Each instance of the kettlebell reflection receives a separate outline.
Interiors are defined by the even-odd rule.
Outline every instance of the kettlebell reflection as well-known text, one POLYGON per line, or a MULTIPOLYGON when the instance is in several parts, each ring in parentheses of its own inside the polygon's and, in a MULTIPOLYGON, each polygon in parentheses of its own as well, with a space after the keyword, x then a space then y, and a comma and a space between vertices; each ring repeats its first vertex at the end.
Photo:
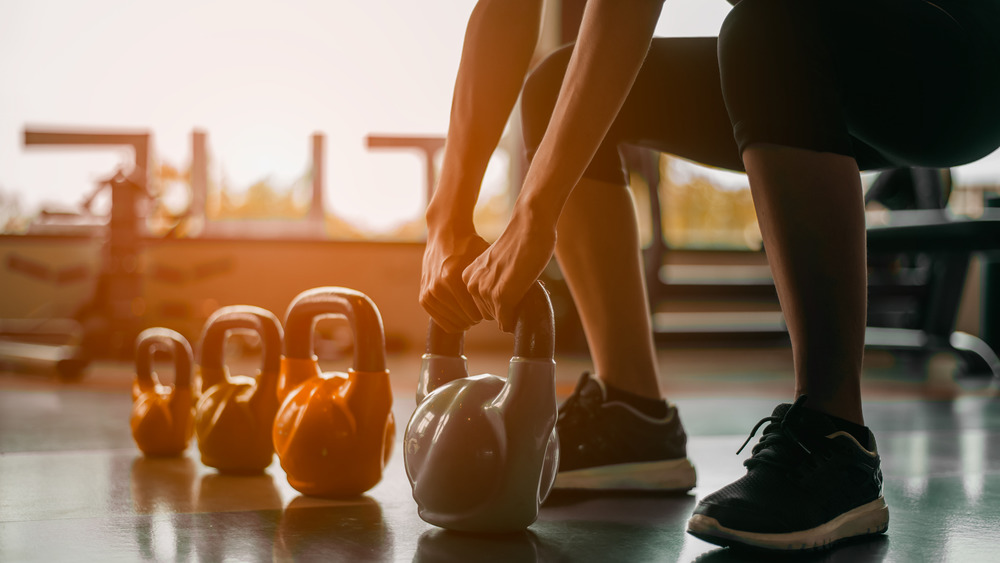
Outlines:
POLYGON ((282 500, 273 478, 269 473, 238 476, 215 473, 208 473, 201 477, 198 486, 196 513, 192 518, 199 531, 193 534, 199 561, 268 561, 274 545, 275 531, 282 500))
POLYGON ((443 529, 431 529, 421 535, 413 562, 418 563, 440 563, 447 562, 464 563, 469 561, 526 562, 538 561, 540 551, 538 537, 529 530, 520 531, 508 534, 474 534, 443 529))
POLYGON ((194 487, 197 475, 197 464, 189 457, 169 458, 136 457, 131 466, 130 479, 130 490, 134 511, 138 514, 149 514, 161 512, 177 513, 189 511, 194 504, 194 487))
POLYGON ((218 512, 279 510, 282 505, 281 496, 272 476, 268 473, 238 476, 214 473, 203 474, 199 482, 196 507, 198 512, 218 512))
POLYGON ((144 560, 184 559, 193 550, 189 540, 174 534, 156 533, 156 529, 165 523, 169 526, 174 515, 191 511, 195 503, 195 485, 197 477, 197 464, 189 457, 167 458, 152 458, 141 456, 134 459, 130 471, 130 493, 135 513, 141 515, 152 515, 152 518, 137 518, 134 528, 135 539, 138 550, 144 560))
POLYGON ((385 523, 381 507, 377 501, 365 495, 349 500, 334 502, 301 496, 291 501, 282 515, 274 551, 274 561, 348 561, 355 562, 391 560, 393 540, 390 528, 385 523))

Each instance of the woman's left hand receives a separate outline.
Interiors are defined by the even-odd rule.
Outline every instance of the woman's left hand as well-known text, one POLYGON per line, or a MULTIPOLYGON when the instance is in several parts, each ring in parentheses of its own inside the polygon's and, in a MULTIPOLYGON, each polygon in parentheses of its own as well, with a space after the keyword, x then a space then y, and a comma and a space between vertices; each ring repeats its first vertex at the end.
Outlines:
POLYGON ((523 206, 515 205, 514 211, 504 231, 496 241, 464 270, 462 277, 484 318, 496 319, 502 332, 513 332, 516 325, 518 306, 530 287, 538 278, 551 259, 554 251, 556 239, 556 226, 554 220, 540 220, 523 206))

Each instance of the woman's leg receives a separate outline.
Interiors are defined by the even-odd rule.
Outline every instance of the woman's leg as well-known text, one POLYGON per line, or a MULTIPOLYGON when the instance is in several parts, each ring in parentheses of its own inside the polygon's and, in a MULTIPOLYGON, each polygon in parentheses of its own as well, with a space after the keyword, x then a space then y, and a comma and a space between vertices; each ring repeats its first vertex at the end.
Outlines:
MULTIPOLYGON (((688 490, 695 485, 696 474, 686 455, 686 436, 675 408, 661 399, 636 214, 618 151, 620 143, 641 141, 644 145, 721 166, 740 167, 739 157, 719 87, 715 38, 656 39, 632 91, 581 182, 575 188, 559 219, 556 256, 579 311, 598 377, 583 376, 573 394, 561 405, 557 427, 560 438, 560 470, 555 486, 563 488, 688 490)), ((522 98, 523 129, 530 159, 545 129, 568 62, 569 48, 549 57, 528 80, 522 98)))
POLYGON ((919 1, 845 0, 834 2, 806 0, 742 0, 727 18, 719 37, 723 90, 750 183, 768 258, 792 341, 795 369, 796 403, 779 405, 763 422, 770 422, 746 463, 748 475, 702 499, 687 526, 690 533, 720 545, 743 544, 773 549, 816 549, 848 538, 883 533, 888 523, 888 510, 882 497, 882 475, 874 436, 862 425, 860 375, 864 343, 866 296, 865 224, 858 165, 950 165, 983 152, 996 132, 981 129, 979 115, 997 115, 981 102, 976 59, 967 31, 936 5, 919 1))
POLYGON ((905 4, 862 0, 828 3, 808 1, 744 0, 727 18, 720 43, 723 90, 748 174, 764 242, 791 339, 795 361, 796 395, 808 394, 807 406, 861 424, 860 381, 866 313, 865 227, 859 169, 891 165, 946 166, 981 155, 990 142, 977 101, 982 84, 977 74, 969 34, 937 6, 917 1, 905 4))
POLYGON ((657 366, 635 209, 630 191, 622 186, 585 178, 576 186, 559 219, 556 256, 578 309, 593 358, 595 370, 608 385, 633 394, 658 400, 661 396, 657 380, 657 366))
MULTIPOLYGON (((580 184, 574 190, 559 220, 556 255, 579 312, 598 377, 608 386, 646 398, 660 398, 647 289, 645 285, 635 207, 626 180, 618 150, 619 144, 631 142, 708 164, 735 169, 742 167, 721 93, 717 60, 716 38, 657 38, 624 106, 580 184)), ((530 158, 543 134, 569 58, 570 48, 564 48, 543 62, 526 84, 522 102, 525 140, 530 158)))
POLYGON ((795 396, 808 395, 807 406, 863 426, 860 384, 866 322, 867 273, 864 206, 859 170, 853 158, 837 154, 764 144, 753 144, 743 154, 759 224, 783 314, 791 337, 795 372, 795 396))

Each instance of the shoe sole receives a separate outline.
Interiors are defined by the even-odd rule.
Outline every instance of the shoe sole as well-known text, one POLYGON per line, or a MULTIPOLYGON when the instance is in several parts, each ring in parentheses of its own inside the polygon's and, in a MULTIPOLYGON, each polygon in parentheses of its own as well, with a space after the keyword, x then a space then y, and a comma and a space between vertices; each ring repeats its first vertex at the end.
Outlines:
POLYGON ((609 465, 562 472, 557 474, 554 489, 616 490, 685 491, 692 489, 696 483, 696 470, 687 458, 673 460, 609 465))
POLYGON ((887 530, 889 515, 884 499, 881 495, 878 499, 853 509, 817 527, 807 530, 775 534, 748 532, 731 529, 723 526, 714 518, 699 514, 693 515, 688 522, 687 532, 700 539, 720 546, 747 547, 757 549, 787 551, 810 551, 826 549, 841 541, 881 534, 887 530))

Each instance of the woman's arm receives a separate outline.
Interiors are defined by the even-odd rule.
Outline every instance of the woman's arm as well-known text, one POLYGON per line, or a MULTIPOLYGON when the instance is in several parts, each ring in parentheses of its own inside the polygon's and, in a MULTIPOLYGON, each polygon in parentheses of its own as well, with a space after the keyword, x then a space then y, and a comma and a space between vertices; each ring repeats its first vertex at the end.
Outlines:
POLYGON ((482 318, 461 277, 466 266, 489 246, 474 230, 473 214, 487 164, 497 145, 519 94, 538 40, 542 14, 542 0, 481 0, 470 15, 453 95, 451 115, 440 179, 426 211, 428 241, 423 260, 420 303, 443 329, 453 332, 465 330, 482 318))
POLYGON ((555 244, 557 220, 565 203, 606 134, 628 94, 647 53, 661 9, 660 0, 590 0, 586 6, 579 36, 549 125, 528 171, 508 225, 497 241, 465 270, 463 277, 481 313, 488 318, 496 318, 504 331, 513 330, 517 305, 529 286, 535 281, 551 258, 555 244))

